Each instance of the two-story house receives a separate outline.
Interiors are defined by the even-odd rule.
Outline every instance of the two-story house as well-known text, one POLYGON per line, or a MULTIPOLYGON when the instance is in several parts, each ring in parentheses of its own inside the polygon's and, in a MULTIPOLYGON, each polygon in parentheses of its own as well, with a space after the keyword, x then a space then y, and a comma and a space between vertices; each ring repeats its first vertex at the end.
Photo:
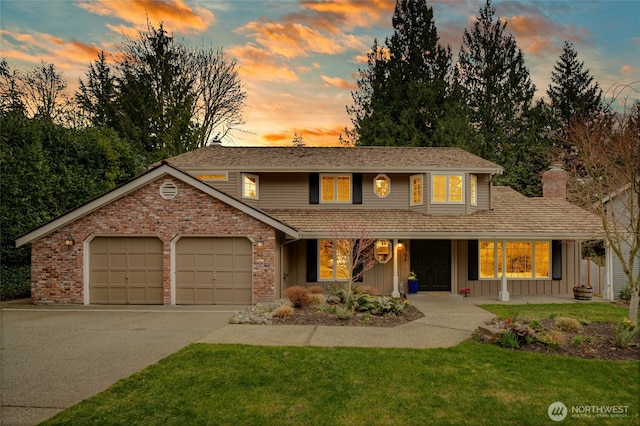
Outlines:
POLYGON ((471 294, 508 300, 509 295, 568 295, 579 281, 580 241, 601 235, 601 225, 595 217, 565 200, 563 174, 555 169, 545 176, 549 197, 528 198, 507 187, 493 186, 494 179, 504 171, 500 166, 457 148, 365 147, 348 148, 304 147, 226 147, 214 145, 173 157, 127 183, 18 238, 17 245, 32 243, 32 298, 34 303, 137 304, 248 304, 279 299, 289 285, 320 285, 326 288, 346 279, 344 261, 336 254, 334 229, 336 223, 356 223, 376 238, 376 264, 364 274, 364 284, 376 287, 381 294, 397 295, 411 270, 418 275, 420 292, 457 293, 460 288, 471 288, 471 294))

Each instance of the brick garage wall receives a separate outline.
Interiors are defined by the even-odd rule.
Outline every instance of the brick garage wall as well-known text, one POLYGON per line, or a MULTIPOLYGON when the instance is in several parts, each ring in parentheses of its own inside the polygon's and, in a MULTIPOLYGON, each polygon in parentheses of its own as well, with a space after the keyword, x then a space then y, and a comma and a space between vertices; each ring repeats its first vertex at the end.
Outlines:
POLYGON ((245 236, 255 242, 261 238, 265 241, 262 248, 253 243, 253 303, 273 301, 276 297, 276 234, 275 229, 244 213, 172 177, 164 176, 123 197, 32 243, 32 301, 37 304, 56 303, 84 303, 84 242, 94 236, 155 236, 163 242, 163 268, 164 304, 171 304, 171 241, 179 235, 245 236), (160 196, 160 187, 166 180, 171 180, 178 188, 177 196, 169 201, 160 196), (76 242, 72 247, 64 246, 65 235, 71 235, 76 242))

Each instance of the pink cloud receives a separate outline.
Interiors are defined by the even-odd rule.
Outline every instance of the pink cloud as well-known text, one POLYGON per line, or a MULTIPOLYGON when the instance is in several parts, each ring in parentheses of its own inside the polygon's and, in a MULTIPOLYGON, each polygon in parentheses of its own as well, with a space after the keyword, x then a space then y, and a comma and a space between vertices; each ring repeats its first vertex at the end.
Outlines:
POLYGON ((282 64, 277 64, 273 59, 269 52, 249 44, 244 46, 236 46, 229 49, 228 53, 237 59, 240 66, 238 71, 241 77, 246 77, 253 80, 258 80, 276 82, 281 81, 294 82, 299 81, 298 75, 288 67, 282 64))

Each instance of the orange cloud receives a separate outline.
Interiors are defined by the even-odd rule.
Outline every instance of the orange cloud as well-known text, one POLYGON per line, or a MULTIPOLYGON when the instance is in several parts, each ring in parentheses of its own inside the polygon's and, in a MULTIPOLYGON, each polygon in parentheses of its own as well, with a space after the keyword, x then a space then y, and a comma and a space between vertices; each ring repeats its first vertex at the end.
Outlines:
POLYGON ((298 75, 285 65, 275 63, 272 56, 264 50, 251 45, 231 47, 228 51, 229 55, 238 59, 239 67, 238 72, 241 77, 246 77, 253 80, 258 80, 276 82, 282 81, 293 82, 299 81, 298 75))
POLYGON ((577 28, 573 26, 564 26, 538 15, 517 15, 509 18, 501 18, 501 21, 506 19, 507 23, 507 31, 511 32, 515 37, 519 47, 525 52, 540 57, 549 52, 553 44, 555 39, 559 39, 581 43, 585 35, 587 35, 587 30, 577 28))
POLYGON ((333 78, 322 75, 322 79, 326 84, 327 86, 336 87, 344 89, 355 90, 357 89, 357 85, 353 83, 351 83, 341 78, 337 77, 333 78))
POLYGON ((344 133, 344 128, 340 126, 336 126, 331 128, 290 128, 277 133, 270 133, 262 135, 261 139, 269 145, 274 146, 288 146, 292 145, 294 133, 302 136, 305 146, 340 146, 339 138, 340 134, 344 133))
MULTIPOLYGON (((163 22, 168 32, 192 33, 205 31, 215 20, 215 15, 210 11, 201 7, 192 7, 186 4, 184 0, 109 0, 89 1, 83 0, 78 3, 79 7, 89 12, 103 16, 115 16, 126 22, 135 26, 143 24, 148 20, 154 25, 163 22)), ((121 25, 112 28, 122 29, 121 25)))
POLYGON ((319 13, 315 19, 325 19, 334 26, 343 28, 363 27, 367 27, 382 23, 388 24, 388 19, 389 13, 393 11, 395 6, 395 2, 384 0, 374 0, 366 1, 351 0, 347 1, 304 1, 300 3, 302 7, 319 13))
POLYGON ((246 33, 265 49, 272 53, 288 59, 302 56, 306 56, 310 53, 333 54, 344 52, 347 48, 362 45, 356 36, 341 34, 337 37, 329 37, 309 26, 298 23, 281 23, 252 21, 236 30, 237 33, 246 33))
POLYGON ((639 70, 639 68, 634 66, 625 64, 626 65, 623 65, 620 71, 621 75, 626 76, 634 74, 638 72, 639 70))

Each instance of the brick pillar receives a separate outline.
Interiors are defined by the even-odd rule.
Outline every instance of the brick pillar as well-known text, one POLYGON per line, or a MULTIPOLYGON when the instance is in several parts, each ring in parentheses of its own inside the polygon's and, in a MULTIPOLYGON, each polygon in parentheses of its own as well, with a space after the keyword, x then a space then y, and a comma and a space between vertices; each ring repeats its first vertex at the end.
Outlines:
POLYGON ((549 170, 544 173, 542 177, 543 197, 548 198, 556 198, 567 199, 567 188, 566 190, 567 180, 566 171, 562 169, 561 165, 554 164, 556 165, 551 166, 549 170))

